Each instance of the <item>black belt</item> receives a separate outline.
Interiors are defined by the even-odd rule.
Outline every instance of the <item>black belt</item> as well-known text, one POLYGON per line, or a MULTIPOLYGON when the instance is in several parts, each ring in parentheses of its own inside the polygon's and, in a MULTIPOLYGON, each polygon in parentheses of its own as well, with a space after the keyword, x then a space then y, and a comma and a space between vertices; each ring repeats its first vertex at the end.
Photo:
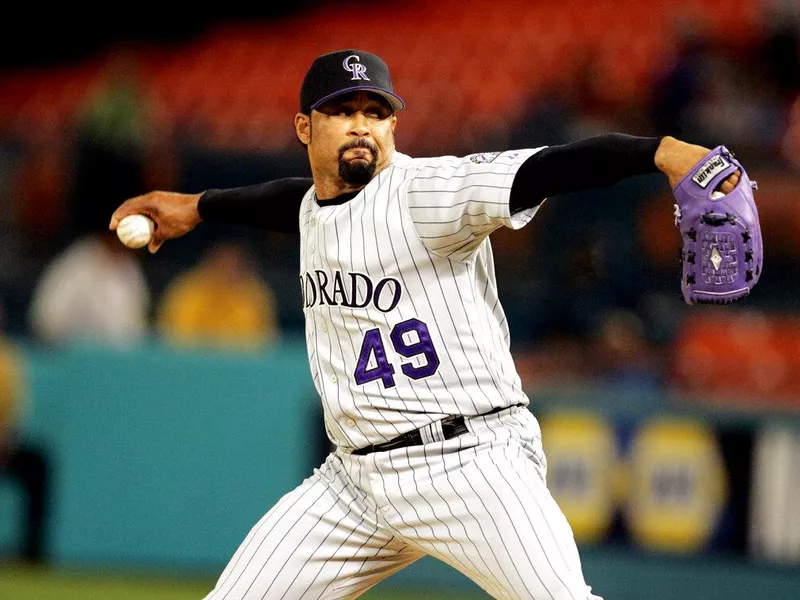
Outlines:
MULTIPOLYGON (((354 450, 351 454, 360 455, 364 455, 372 453, 405 447, 424 444, 420 429, 415 429, 407 432, 386 442, 367 446, 354 450)), ((441 425, 442 433, 444 440, 449 440, 468 432, 465 418, 462 414, 457 416, 450 416, 438 421, 441 425)), ((510 407, 496 407, 490 411, 476 416, 484 416, 496 413, 510 407)))

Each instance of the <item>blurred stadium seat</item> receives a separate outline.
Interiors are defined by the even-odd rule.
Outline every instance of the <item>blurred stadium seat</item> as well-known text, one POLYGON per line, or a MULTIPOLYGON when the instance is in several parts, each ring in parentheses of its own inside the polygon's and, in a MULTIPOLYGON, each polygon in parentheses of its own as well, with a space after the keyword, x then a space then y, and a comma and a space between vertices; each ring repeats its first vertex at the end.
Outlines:
MULTIPOLYGON (((359 15, 357 43, 383 55, 392 65, 397 89, 410 105, 403 126, 418 132, 431 107, 429 86, 439 81, 436 98, 441 105, 440 113, 455 111, 458 118, 443 120, 437 127, 438 137, 458 139, 463 128, 483 128, 483 116, 488 112, 514 118, 551 77, 575 77, 586 54, 595 55, 593 76, 600 98, 615 104, 637 106, 646 100, 654 69, 670 52, 679 19, 690 19, 729 44, 745 46, 759 38, 762 3, 755 0, 671 0, 655 4, 641 0, 630 1, 622 11, 613 0, 567 0, 557 3, 533 3, 517 0, 504 4, 504 11, 487 11, 484 0, 472 0, 453 13, 446 2, 411 2, 359 15), (394 24, 391 33, 386 31, 387 18, 394 24), (423 27, 416 18, 423 13, 426 17, 423 27)), ((146 82, 176 121, 208 124, 208 139, 194 139, 198 143, 282 151, 294 133, 284 125, 296 109, 296 98, 303 73, 315 54, 351 43, 352 20, 349 12, 322 5, 303 16, 302 27, 315 35, 298 41, 292 16, 282 21, 226 24, 208 30, 178 48, 149 48, 150 75, 146 82), (256 123, 254 135, 241 135, 251 118, 256 123)), ((59 69, 6 74, 0 82, 0 118, 20 122, 20 132, 47 119, 58 119, 67 125, 77 103, 86 94, 96 70, 87 64, 59 69)), ((434 150, 425 137, 421 138, 419 152, 434 150)), ((469 135, 462 143, 475 142, 469 135)))
POLYGON ((800 408, 800 318, 794 314, 768 314, 754 310, 720 309, 720 307, 705 307, 711 309, 694 311, 684 318, 672 349, 672 384, 675 390, 694 396, 698 401, 726 404, 733 408, 749 405, 753 408, 800 408))

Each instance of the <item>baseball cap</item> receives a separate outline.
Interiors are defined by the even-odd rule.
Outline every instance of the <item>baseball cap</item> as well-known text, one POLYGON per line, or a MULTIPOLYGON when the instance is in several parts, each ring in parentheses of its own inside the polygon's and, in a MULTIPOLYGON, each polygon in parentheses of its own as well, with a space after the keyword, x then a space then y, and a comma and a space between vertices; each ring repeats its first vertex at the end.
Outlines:
POLYGON ((397 112, 405 108, 405 103, 394 91, 387 64, 375 54, 355 49, 345 49, 318 56, 314 61, 304 77, 300 95, 300 111, 307 114, 325 102, 339 95, 360 90, 371 91, 384 97, 397 112))

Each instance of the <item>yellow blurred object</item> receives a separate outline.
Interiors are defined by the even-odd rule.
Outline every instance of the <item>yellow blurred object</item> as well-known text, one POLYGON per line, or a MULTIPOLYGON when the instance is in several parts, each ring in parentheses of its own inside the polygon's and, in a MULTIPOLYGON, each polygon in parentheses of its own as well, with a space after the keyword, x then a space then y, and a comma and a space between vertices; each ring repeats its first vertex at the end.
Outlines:
POLYGON ((640 427, 635 434, 629 455, 628 480, 625 509, 626 519, 634 541, 644 547, 655 550, 678 552, 694 552, 704 547, 714 534, 727 498, 727 477, 718 443, 712 431, 701 423, 668 418, 658 418, 640 427))
POLYGON ((17 350, 10 342, 0 339, 0 445, 2 445, 4 434, 17 426, 22 414, 22 363, 17 350))
POLYGON ((543 445, 548 465, 548 487, 570 523, 576 540, 580 543, 590 543, 602 540, 606 535, 612 523, 615 511, 616 485, 617 444, 614 432, 608 424, 598 417, 589 413, 557 411, 540 418, 543 445))
POLYGON ((278 330, 275 300, 271 288, 254 271, 247 267, 242 248, 233 243, 221 243, 212 247, 197 266, 180 275, 168 286, 158 310, 157 321, 159 334, 169 342, 184 345, 210 345, 232 349, 253 349, 268 346, 277 338, 278 330))

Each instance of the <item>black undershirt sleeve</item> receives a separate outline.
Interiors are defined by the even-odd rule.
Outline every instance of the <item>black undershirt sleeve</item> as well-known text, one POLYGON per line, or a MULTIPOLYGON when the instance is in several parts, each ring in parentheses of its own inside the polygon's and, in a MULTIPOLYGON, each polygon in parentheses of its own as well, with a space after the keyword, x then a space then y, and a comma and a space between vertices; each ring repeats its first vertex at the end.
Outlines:
MULTIPOLYGON (((591 188, 611 185, 625 178, 658 172, 654 162, 655 153, 661 141, 661 137, 640 137, 617 133, 608 133, 567 144, 546 147, 527 159, 520 167, 513 182, 510 197, 511 214, 540 204, 547 197, 591 188)), ((303 197, 314 182, 311 178, 298 177, 281 179, 244 187, 206 190, 201 197, 197 207, 203 221, 232 225, 240 225, 264 230, 292 233, 299 233, 299 207, 303 197)))
POLYGON ((659 172, 653 159, 662 137, 641 137, 618 133, 606 133, 572 143, 550 146, 541 150, 526 160, 519 168, 512 184, 510 196, 510 214, 536 206, 549 196, 580 191, 591 188, 609 186, 625 178, 659 172))
POLYGON ((198 210, 203 221, 231 225, 240 225, 263 230, 290 233, 299 233, 299 209, 303 196, 313 184, 312 178, 285 178, 249 186, 224 189, 211 189, 204 192, 198 203, 198 210))

